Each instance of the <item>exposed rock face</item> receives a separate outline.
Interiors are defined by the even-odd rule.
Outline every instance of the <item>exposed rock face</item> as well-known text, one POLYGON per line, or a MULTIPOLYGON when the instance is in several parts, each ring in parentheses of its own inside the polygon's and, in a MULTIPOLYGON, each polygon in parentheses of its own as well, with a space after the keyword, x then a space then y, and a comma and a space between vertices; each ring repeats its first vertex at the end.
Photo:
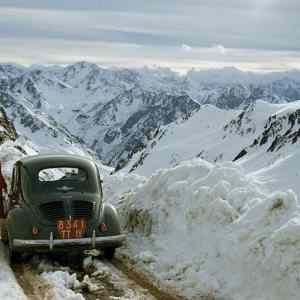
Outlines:
POLYGON ((252 114, 253 114, 255 109, 256 109, 256 103, 254 102, 249 105, 243 109, 237 117, 233 119, 227 124, 224 127, 224 131, 227 133, 234 133, 243 136, 246 134, 255 134, 256 130, 256 121, 258 120, 253 119, 252 114))
POLYGON ((15 141, 17 137, 17 133, 14 126, 12 122, 9 121, 5 111, 3 107, 0 106, 0 145, 9 140, 14 141, 15 141))
MULTIPOLYGON (((300 141, 300 109, 296 109, 292 111, 288 110, 271 115, 265 122, 264 130, 257 136, 256 136, 251 145, 241 150, 241 152, 236 156, 234 160, 237 160, 248 154, 261 148, 265 149, 266 152, 275 152, 281 149, 286 145, 291 145, 296 143, 300 141)), ((241 116, 241 121, 243 118, 243 113, 239 116, 241 116)))
POLYGON ((28 129, 32 134, 37 133, 41 130, 45 134, 54 138, 56 138, 61 135, 66 140, 71 143, 80 141, 79 139, 70 133, 67 128, 60 124, 52 117, 34 110, 24 101, 20 101, 9 93, 0 90, 0 104, 3 106, 13 122, 24 129, 28 129))
POLYGON ((175 121, 184 120, 188 119, 192 113, 199 109, 200 105, 194 101, 187 95, 171 95, 164 92, 156 93, 134 88, 120 95, 99 108, 96 106, 89 111, 89 126, 84 128, 87 132, 90 130, 90 123, 96 129, 93 133, 98 135, 94 137, 94 142, 91 146, 106 163, 115 166, 119 169, 131 158, 133 154, 144 148, 152 138, 156 130, 161 126, 169 124, 175 121), (104 130, 96 131, 99 127, 104 130))

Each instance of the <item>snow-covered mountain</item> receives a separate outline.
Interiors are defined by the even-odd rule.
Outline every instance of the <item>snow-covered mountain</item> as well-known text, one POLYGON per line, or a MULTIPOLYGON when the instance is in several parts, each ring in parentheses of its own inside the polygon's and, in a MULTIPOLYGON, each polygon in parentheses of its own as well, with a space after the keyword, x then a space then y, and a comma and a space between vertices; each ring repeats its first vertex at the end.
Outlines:
MULTIPOLYGON (((186 122, 190 117, 212 119, 211 129, 223 122, 223 115, 229 123, 236 113, 233 109, 244 109, 258 100, 274 103, 286 103, 300 99, 300 71, 294 71, 264 75, 243 72, 233 68, 225 68, 221 70, 197 71, 193 70, 183 76, 164 68, 120 69, 106 69, 85 61, 64 67, 54 66, 38 66, 27 68, 14 65, 0 65, 0 102, 6 109, 9 117, 13 119, 19 131, 26 136, 32 136, 35 141, 47 141, 50 137, 57 145, 72 144, 81 144, 93 150, 99 158, 105 163, 119 169, 130 163, 133 157, 155 144, 168 125, 186 122), (217 115, 211 114, 204 116, 210 104, 227 111, 216 111, 217 115)), ((200 146, 198 155, 203 157, 202 150, 200 146)), ((249 145, 243 143, 238 151, 249 145)), ((215 153, 209 155, 215 157, 215 153)))
POLYGON ((136 154, 124 169, 138 174, 149 176, 158 169, 173 167, 184 161, 199 157, 211 162, 235 161, 241 165, 250 173, 271 166, 300 152, 299 135, 299 120, 300 101, 284 104, 272 104, 262 101, 258 101, 241 110, 222 110, 210 105, 203 105, 200 110, 185 122, 173 124, 161 128, 148 146, 136 154))
MULTIPOLYGON (((21 75, 17 71, 15 76, 11 76, 11 71, 3 75, 0 84, 0 98, 8 113, 15 122, 21 123, 20 130, 24 127, 30 129, 35 135, 44 136, 54 135, 59 139, 66 139, 71 143, 78 141, 85 144, 96 152, 99 158, 106 163, 120 168, 127 162, 136 151, 144 147, 151 136, 159 127, 181 119, 186 119, 201 106, 182 91, 175 90, 146 69, 142 77, 137 71, 125 70, 114 70, 102 69, 95 65, 86 63, 79 63, 63 68, 56 67, 35 69, 26 69, 21 75), (158 87, 153 89, 154 84, 158 87), (153 79, 148 80, 152 75, 153 79)), ((31 135, 27 130, 24 134, 31 135)), ((165 82, 173 82, 166 79, 165 82)))

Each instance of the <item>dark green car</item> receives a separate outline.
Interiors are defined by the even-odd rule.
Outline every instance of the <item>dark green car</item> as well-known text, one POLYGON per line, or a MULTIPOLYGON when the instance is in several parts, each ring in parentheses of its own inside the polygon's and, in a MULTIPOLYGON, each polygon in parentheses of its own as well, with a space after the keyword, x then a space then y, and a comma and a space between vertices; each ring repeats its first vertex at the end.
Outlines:
POLYGON ((115 253, 115 248, 121 246, 126 237, 121 231, 118 215, 114 207, 103 201, 102 184, 98 168, 93 161, 79 156, 69 155, 37 155, 24 158, 16 162, 13 169, 11 189, 9 194, 8 201, 3 207, 7 207, 5 214, 6 218, 1 230, 2 241, 7 244, 11 255, 19 253, 56 252, 77 252, 92 249, 102 250, 107 258, 111 259, 115 253))

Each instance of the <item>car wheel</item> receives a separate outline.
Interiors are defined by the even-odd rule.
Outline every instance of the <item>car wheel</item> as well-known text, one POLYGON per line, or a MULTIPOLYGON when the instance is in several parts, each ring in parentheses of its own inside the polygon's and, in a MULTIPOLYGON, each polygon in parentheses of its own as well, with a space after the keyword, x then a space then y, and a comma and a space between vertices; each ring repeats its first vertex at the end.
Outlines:
POLYGON ((111 248, 104 248, 104 257, 109 260, 112 260, 114 256, 115 252, 115 248, 109 247, 111 248))
POLYGON ((14 251, 13 250, 12 246, 12 242, 9 235, 8 230, 7 232, 8 233, 7 236, 8 236, 7 251, 8 253, 7 254, 9 263, 12 264, 17 261, 20 261, 20 254, 14 251))
POLYGON ((5 220, 1 226, 1 239, 4 244, 7 245, 9 241, 8 237, 8 233, 7 228, 5 220))
MULTIPOLYGON (((12 250, 13 249, 9 246, 7 247, 8 249, 8 259, 11 266, 14 263, 21 262, 23 261, 23 257, 22 254, 19 253, 12 250)), ((23 255, 25 255, 24 253, 23 255)))

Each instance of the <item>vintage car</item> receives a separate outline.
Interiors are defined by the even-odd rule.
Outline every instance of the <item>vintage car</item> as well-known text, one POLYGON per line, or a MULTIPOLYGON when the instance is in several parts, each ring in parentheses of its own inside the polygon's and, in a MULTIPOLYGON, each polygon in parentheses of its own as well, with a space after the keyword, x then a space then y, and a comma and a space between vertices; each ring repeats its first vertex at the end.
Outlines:
POLYGON ((11 187, 6 205, 5 213, 6 218, 1 229, 1 237, 3 242, 7 244, 11 256, 24 253, 53 252, 57 253, 61 252, 76 253, 93 249, 100 250, 109 260, 113 257, 116 247, 121 246, 126 237, 121 231, 118 214, 113 206, 103 201, 102 184, 98 168, 94 162, 86 158, 73 155, 37 155, 24 158, 16 162, 13 169, 11 187))

